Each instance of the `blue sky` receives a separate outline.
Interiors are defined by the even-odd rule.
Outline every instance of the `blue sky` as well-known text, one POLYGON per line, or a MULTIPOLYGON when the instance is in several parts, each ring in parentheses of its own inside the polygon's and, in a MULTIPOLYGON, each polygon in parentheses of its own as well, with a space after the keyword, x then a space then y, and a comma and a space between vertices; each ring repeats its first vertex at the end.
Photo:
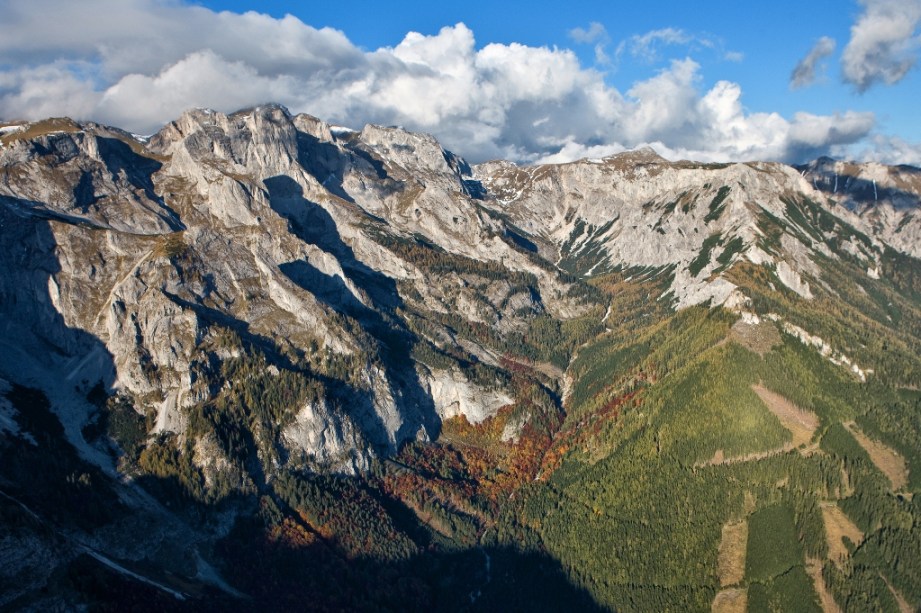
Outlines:
POLYGON ((525 162, 556 161, 607 154, 649 143, 666 156, 716 160, 761 158, 796 162, 821 154, 921 165, 921 123, 915 119, 921 84, 914 64, 918 56, 921 0, 873 0, 752 3, 718 0, 698 2, 479 2, 303 2, 224 0, 82 0, 0 0, 0 118, 9 120, 62 114, 114 123, 139 132, 151 132, 189 106, 209 106, 224 111, 271 100, 358 129, 366 122, 397 124, 434 133, 445 145, 475 161, 503 156, 525 162), (58 13, 67 30, 48 32, 47 14, 58 13), (800 64, 798 87, 791 86, 791 74, 800 64))
POLYGON ((737 0, 705 0, 695 3, 670 0, 561 2, 548 0, 496 2, 470 0, 463 2, 375 2, 371 1, 295 3, 277 0, 265 2, 213 0, 198 3, 216 10, 246 11, 257 10, 280 18, 289 13, 316 27, 331 27, 343 31, 353 43, 367 50, 396 46, 410 30, 434 36, 442 27, 462 22, 472 30, 480 47, 493 42, 569 48, 576 52, 584 66, 595 66, 608 73, 607 81, 622 90, 663 68, 671 58, 689 56, 701 63, 704 89, 722 78, 742 84, 745 106, 754 111, 776 111, 786 115, 805 110, 822 114, 848 110, 874 111, 886 129, 907 139, 921 140, 921 122, 915 119, 921 94, 921 81, 914 71, 896 88, 877 88, 861 94, 842 81, 840 68, 835 62, 849 35, 849 30, 862 11, 858 2, 837 0, 814 0, 810 2, 741 2, 737 0), (715 43, 715 49, 696 43, 661 46, 655 59, 626 58, 613 66, 597 66, 593 44, 580 44, 568 34, 575 28, 588 29, 591 23, 600 23, 607 33, 609 53, 613 55, 618 45, 634 36, 666 28, 681 29, 689 35, 715 43), (838 40, 837 51, 827 64, 825 75, 816 86, 790 91, 790 72, 823 35, 838 40), (728 61, 725 54, 739 52, 742 61, 728 61))

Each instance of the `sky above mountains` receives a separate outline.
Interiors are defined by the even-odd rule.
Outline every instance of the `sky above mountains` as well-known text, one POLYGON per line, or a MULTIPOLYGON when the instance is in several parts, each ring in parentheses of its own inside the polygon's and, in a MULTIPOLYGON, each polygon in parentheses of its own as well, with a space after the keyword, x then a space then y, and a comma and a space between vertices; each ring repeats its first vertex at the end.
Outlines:
POLYGON ((0 0, 0 118, 7 121, 65 115, 117 125, 138 133, 150 133, 191 106, 227 111, 271 101, 355 129, 369 122, 431 132, 447 147, 475 162, 500 157, 528 163, 598 157, 649 144, 665 157, 714 161, 764 159, 799 162, 821 155, 921 165, 921 123, 916 119, 921 82, 916 66, 920 49, 921 0, 881 0, 751 3, 714 0, 699 2, 481 2, 300 2, 224 0, 0 0))

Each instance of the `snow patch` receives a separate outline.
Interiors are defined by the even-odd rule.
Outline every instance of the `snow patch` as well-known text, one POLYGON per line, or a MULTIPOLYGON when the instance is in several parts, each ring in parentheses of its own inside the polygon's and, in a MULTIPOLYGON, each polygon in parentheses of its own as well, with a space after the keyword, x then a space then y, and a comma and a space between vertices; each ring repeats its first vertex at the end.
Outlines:
POLYGON ((868 277, 872 279, 876 280, 880 279, 880 271, 878 267, 872 268, 868 267, 867 272, 868 277))

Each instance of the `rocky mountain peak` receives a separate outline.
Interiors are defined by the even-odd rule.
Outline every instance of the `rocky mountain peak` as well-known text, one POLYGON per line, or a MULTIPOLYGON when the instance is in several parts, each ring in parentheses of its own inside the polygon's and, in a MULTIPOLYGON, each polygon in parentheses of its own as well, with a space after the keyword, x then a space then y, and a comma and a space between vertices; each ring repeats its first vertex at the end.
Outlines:
POLYGON ((314 462, 349 470, 366 465, 370 453, 387 453, 409 438, 435 436, 440 417, 462 414, 474 421, 485 419, 511 398, 502 381, 500 355, 527 346, 525 331, 537 321, 560 322, 593 315, 598 309, 583 281, 615 274, 661 279, 670 307, 745 303, 746 296, 731 274, 738 263, 766 267, 775 285, 808 300, 828 284, 817 262, 822 258, 847 259, 876 272, 882 243, 918 250, 908 212, 917 209, 916 170, 820 161, 801 169, 770 163, 710 164, 666 161, 649 148, 571 164, 523 166, 497 160, 472 168, 429 135, 369 124, 360 133, 335 129, 317 118, 266 105, 229 114, 191 109, 145 142, 117 129, 62 120, 39 122, 2 134, 0 189, 9 269, 25 254, 44 268, 14 274, 4 281, 5 309, 41 302, 31 311, 17 307, 18 334, 27 347, 49 343, 62 349, 42 385, 58 380, 97 380, 134 397, 157 415, 156 430, 186 434, 195 408, 222 391, 221 366, 256 347, 276 369, 330 384, 338 391, 321 402, 304 400, 296 414, 287 416, 273 443, 285 453, 306 453, 314 462), (857 194, 857 181, 874 181, 893 204, 872 216, 836 205, 837 192, 828 193, 829 171, 853 177, 844 193, 857 194))
POLYGON ((0 196, 12 207, 24 214, 88 224, 95 227, 149 235, 179 230, 182 225, 175 213, 156 192, 151 177, 163 167, 160 160, 144 155, 143 146, 123 131, 92 124, 79 124, 68 119, 52 120, 28 124, 20 132, 8 135, 1 154, 5 162, 0 180, 0 196))
POLYGON ((652 147, 647 145, 636 149, 622 152, 605 158, 607 160, 630 160, 639 163, 666 163, 669 161, 657 153, 652 147))
POLYGON ((435 138, 429 134, 410 132, 400 127, 386 127, 374 125, 367 125, 361 132, 359 138, 362 142, 385 158, 389 159, 406 169, 412 171, 432 172, 442 174, 454 174, 454 169, 448 164, 448 155, 435 138))

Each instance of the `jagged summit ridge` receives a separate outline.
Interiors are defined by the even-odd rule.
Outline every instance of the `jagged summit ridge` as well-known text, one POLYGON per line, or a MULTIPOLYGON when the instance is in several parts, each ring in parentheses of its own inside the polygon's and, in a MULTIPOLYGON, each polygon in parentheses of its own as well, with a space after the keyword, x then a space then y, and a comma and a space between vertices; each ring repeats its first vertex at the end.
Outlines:
MULTIPOLYGON (((559 297, 566 285, 505 242, 502 222, 472 205, 460 174, 467 165, 445 151, 430 137, 370 125, 361 133, 334 134, 325 122, 274 106, 264 106, 228 115, 199 109, 189 111, 143 143, 127 134, 92 125, 38 123, 3 142, 3 226, 22 229, 5 235, 22 243, 5 251, 12 274, 3 281, 7 308, 42 300, 42 309, 17 309, 15 334, 24 346, 37 348, 50 341, 63 352, 60 361, 53 360, 36 386, 47 388, 57 379, 90 385, 100 380, 139 399, 157 412, 156 431, 186 433, 189 409, 215 395, 200 373, 202 356, 217 364, 240 356, 240 349, 225 349, 227 331, 285 361, 287 352, 321 362, 310 367, 340 377, 340 362, 350 363, 350 391, 306 405, 277 440, 279 447, 303 451, 317 463, 345 468, 365 465, 369 453, 389 451, 406 438, 433 436, 440 415, 464 414, 477 422, 510 400, 508 393, 474 384, 452 361, 433 368, 409 359, 407 340, 390 338, 387 328, 396 325, 396 337, 417 338, 391 315, 407 298, 396 286, 407 283, 417 307, 438 312, 461 311, 474 320, 492 324, 503 310, 526 306, 564 313, 582 308, 559 297), (458 300, 456 275, 434 283, 413 262, 392 252, 394 245, 414 242, 417 235, 447 254, 496 262, 540 276, 534 281, 550 293, 545 300, 521 302, 499 283, 490 304, 458 300), (20 217, 41 218, 42 240, 28 239, 34 223, 20 217), (22 268, 23 249, 39 270, 22 268)), ((492 353, 473 345, 484 361, 497 363, 492 353)), ((432 340, 442 343, 452 335, 434 329, 432 340)), ((3 369, 16 370, 14 356, 3 369)))
MULTIPOLYGON (((190 435, 197 409, 228 392, 219 372, 257 348, 279 373, 298 372, 328 393, 302 401, 260 452, 268 462, 300 461, 347 470, 364 468, 372 455, 390 453, 406 440, 437 436, 441 418, 462 414, 472 421, 484 420, 514 399, 503 378, 503 354, 538 321, 562 321, 605 314, 578 282, 614 271, 660 276, 668 285, 671 306, 742 304, 747 299, 729 274, 739 262, 765 267, 780 287, 808 300, 828 284, 816 262, 821 258, 854 258, 870 274, 879 274, 881 250, 887 245, 916 255, 917 170, 819 161, 804 170, 774 163, 716 164, 669 162, 648 149, 566 164, 523 167, 504 161, 471 166, 427 135, 377 125, 350 132, 276 105, 264 105, 229 114, 193 108, 146 140, 100 125, 53 119, 26 125, 0 135, 0 196, 7 275, 0 289, 13 340, 27 356, 7 354, 0 367, 65 395, 102 381, 156 413, 156 431, 190 435), (847 184, 855 204, 840 207, 829 173, 858 177, 847 184), (860 182, 875 181, 890 204, 870 207, 860 182)), ((68 434, 80 445, 79 416, 68 434)))
POLYGON ((844 232, 850 236, 835 248, 864 260, 869 269, 877 266, 872 236, 880 233, 847 210, 835 211, 841 226, 832 225, 827 234, 814 241, 795 208, 806 202, 824 209, 834 206, 794 168, 778 163, 699 164, 690 162, 670 162, 649 153, 627 152, 598 162, 587 160, 568 164, 519 168, 513 165, 490 163, 477 168, 478 176, 494 196, 493 205, 529 232, 544 237, 556 247, 557 263, 573 272, 593 274, 620 267, 654 267, 674 269, 673 292, 679 307, 710 300, 715 304, 727 301, 735 288, 718 274, 740 258, 774 267, 781 282, 804 297, 812 296, 805 278, 818 275, 810 254, 839 257, 827 243, 844 232), (768 241, 764 228, 778 219, 783 226, 781 234, 768 241), (852 232, 844 227, 863 229, 865 241, 854 241, 852 232))

